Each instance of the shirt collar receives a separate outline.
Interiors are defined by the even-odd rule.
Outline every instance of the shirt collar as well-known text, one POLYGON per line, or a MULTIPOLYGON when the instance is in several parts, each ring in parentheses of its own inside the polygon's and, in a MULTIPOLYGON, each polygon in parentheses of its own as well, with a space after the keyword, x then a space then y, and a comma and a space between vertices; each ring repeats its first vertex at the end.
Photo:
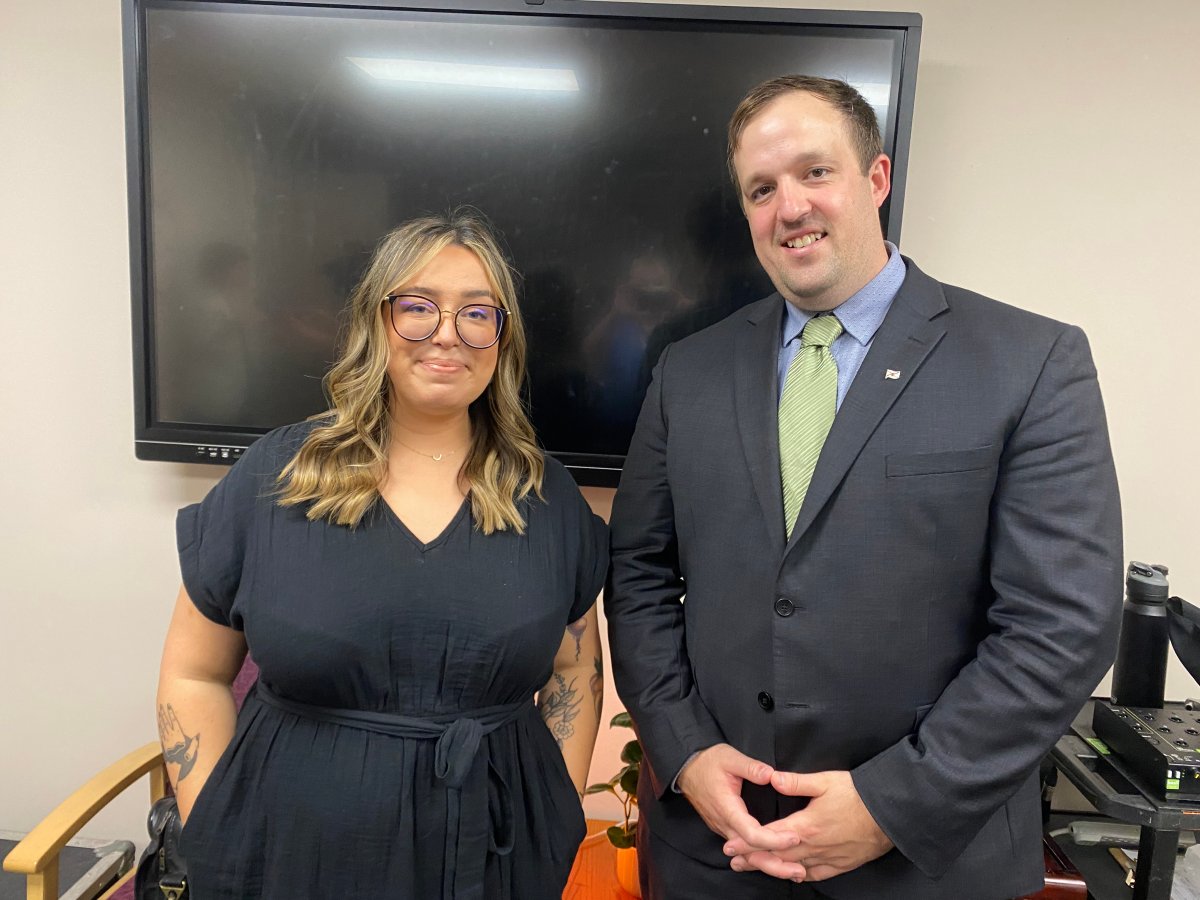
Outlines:
MULTIPOLYGON (((859 344, 866 346, 874 337, 903 282, 906 274, 906 267, 897 247, 885 240, 889 260, 878 274, 861 289, 833 310, 842 324, 844 332, 852 336, 859 344)), ((816 314, 801 310, 791 303, 784 301, 786 313, 782 333, 782 347, 799 338, 806 324, 816 314)))

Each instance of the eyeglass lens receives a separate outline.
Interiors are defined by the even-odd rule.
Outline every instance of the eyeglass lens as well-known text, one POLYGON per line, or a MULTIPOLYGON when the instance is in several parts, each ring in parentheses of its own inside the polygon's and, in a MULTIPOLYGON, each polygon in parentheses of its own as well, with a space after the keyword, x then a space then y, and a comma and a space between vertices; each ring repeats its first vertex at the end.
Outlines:
MULTIPOLYGON (((405 297, 391 297, 391 315, 393 326, 401 337, 414 341, 424 340, 432 336, 440 325, 443 311, 430 301, 405 297)), ((488 305, 471 305, 463 307, 453 314, 454 325, 461 340, 469 346, 478 349, 484 349, 493 345, 498 339, 504 318, 504 310, 488 305)))

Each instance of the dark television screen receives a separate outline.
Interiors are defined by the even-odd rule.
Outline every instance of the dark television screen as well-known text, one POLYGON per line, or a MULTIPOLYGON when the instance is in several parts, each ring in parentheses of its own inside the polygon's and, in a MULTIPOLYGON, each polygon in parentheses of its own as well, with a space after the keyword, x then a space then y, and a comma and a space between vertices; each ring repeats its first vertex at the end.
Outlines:
POLYGON ((802 72, 845 78, 875 106, 895 165, 893 195, 881 214, 890 239, 898 239, 920 20, 919 16, 581 2, 432 7, 126 0, 126 30, 138 457, 227 462, 266 430, 325 409, 320 379, 336 352, 340 308, 380 236, 406 218, 470 203, 495 224, 522 279, 521 301, 529 336, 530 405, 540 441, 588 483, 612 483, 620 468, 651 368, 664 345, 768 293, 724 166, 727 117, 749 86, 779 73, 802 72))

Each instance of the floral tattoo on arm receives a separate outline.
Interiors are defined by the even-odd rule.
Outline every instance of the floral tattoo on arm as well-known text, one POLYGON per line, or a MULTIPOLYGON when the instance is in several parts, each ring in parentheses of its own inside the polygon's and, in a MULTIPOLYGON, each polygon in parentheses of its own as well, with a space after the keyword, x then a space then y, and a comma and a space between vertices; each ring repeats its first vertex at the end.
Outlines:
POLYGON ((200 737, 198 733, 189 736, 184 731, 172 706, 159 704, 158 709, 158 729, 165 762, 180 765, 177 781, 183 781, 192 770, 198 758, 200 742, 200 737))
POLYGON ((568 684, 562 675, 553 673, 553 686, 548 684, 539 695, 538 707, 544 721, 561 749, 565 741, 576 733, 572 722, 578 716, 581 699, 575 687, 575 678, 568 684))

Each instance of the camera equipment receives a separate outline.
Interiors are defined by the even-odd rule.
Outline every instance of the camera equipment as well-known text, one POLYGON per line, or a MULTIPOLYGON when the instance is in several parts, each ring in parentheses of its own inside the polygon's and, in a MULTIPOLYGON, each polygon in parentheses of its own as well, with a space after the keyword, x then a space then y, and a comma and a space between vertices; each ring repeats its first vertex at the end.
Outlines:
POLYGON ((1173 801, 1200 801, 1200 716, 1184 709, 1184 703, 1170 702, 1157 708, 1136 708, 1116 706, 1097 700, 1094 705, 1092 726, 1097 737, 1131 769, 1142 777, 1148 786, 1165 799, 1173 801))
POLYGON ((1093 730, 1105 746, 1140 776, 1165 799, 1200 802, 1200 712, 1195 701, 1163 703, 1169 640, 1191 675, 1200 681, 1200 610, 1176 597, 1168 599, 1167 567, 1131 561, 1127 571, 1127 591, 1113 681, 1112 704, 1097 700, 1093 707, 1093 730))

